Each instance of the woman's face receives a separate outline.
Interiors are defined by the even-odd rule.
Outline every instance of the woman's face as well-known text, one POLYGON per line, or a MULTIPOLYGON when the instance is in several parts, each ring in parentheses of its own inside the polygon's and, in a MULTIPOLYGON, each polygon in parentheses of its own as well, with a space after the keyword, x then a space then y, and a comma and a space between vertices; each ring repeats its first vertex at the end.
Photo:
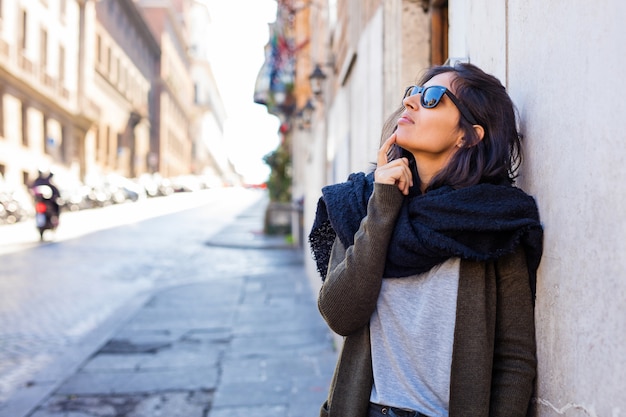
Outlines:
MULTIPOLYGON (((405 110, 397 121, 396 138, 396 143, 414 155, 417 162, 428 161, 443 168, 462 142, 463 133, 459 126, 460 112, 448 96, 444 94, 435 108, 423 108, 420 103, 420 94, 415 94, 404 99, 405 110)), ((443 86, 449 89, 454 94, 455 92, 451 88, 451 83, 455 76, 454 72, 446 72, 435 76, 425 83, 424 87, 435 85, 443 86)))

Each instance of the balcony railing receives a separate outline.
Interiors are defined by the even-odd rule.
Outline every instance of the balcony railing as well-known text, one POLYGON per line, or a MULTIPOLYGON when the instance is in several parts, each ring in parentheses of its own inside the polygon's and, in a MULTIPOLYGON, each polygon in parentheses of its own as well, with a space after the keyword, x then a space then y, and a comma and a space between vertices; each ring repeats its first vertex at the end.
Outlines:
POLYGON ((69 100, 70 94, 68 89, 62 86, 59 88, 59 92, 60 96, 67 100, 69 100))
POLYGON ((23 83, 31 86, 34 90, 59 104, 67 109, 68 111, 85 114, 89 117, 98 117, 100 112, 98 108, 91 103, 85 108, 79 108, 86 103, 78 103, 76 94, 67 88, 64 81, 53 75, 47 73, 46 69, 35 62, 28 57, 25 50, 17 48, 0 37, 0 66, 3 67, 18 80, 23 83))
POLYGON ((2 65, 17 78, 31 85, 38 91, 57 101, 61 104, 67 107, 74 107, 70 101, 72 97, 71 93, 58 79, 58 78, 47 73, 44 68, 39 65, 26 56, 24 50, 16 50, 6 41, 0 38, 0 65, 2 65))
POLYGON ((100 107, 97 106, 93 101, 89 99, 85 99, 85 107, 88 112, 89 115, 92 115, 93 118, 99 118, 100 114, 100 107))
POLYGON ((57 80, 53 77, 46 73, 46 72, 42 71, 41 74, 41 80, 44 85, 49 88, 53 90, 55 90, 57 86, 57 80))
POLYGON ((29 75, 34 76, 35 67, 32 61, 30 61, 25 55, 24 56, 23 51, 18 54, 18 67, 29 75))

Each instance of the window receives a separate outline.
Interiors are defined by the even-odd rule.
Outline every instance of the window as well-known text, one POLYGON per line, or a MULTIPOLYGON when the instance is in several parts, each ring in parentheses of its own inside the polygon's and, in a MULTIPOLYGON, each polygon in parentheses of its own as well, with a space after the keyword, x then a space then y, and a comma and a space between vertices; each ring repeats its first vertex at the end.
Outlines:
POLYGON ((111 130, 109 125, 107 125, 105 129, 104 144, 104 160, 108 165, 111 155, 111 130))
POLYGON ((127 76, 126 72, 126 68, 125 66, 121 66, 119 71, 119 83, 118 81, 119 88, 123 94, 127 96, 128 95, 126 89, 126 80, 127 76))
POLYGON ((99 67, 102 63, 102 42, 101 37, 98 33, 96 36, 96 60, 97 64, 96 67, 99 67))
POLYGON ((59 4, 60 10, 60 18, 63 22, 65 19, 65 18, 67 10, 67 0, 60 0, 60 6, 59 4))
POLYGON ((64 46, 61 45, 59 48, 59 62, 58 75, 59 83, 64 86, 65 78, 65 61, 66 59, 65 54, 65 50, 64 46))
POLYGON ((26 11, 22 9, 19 16, 21 16, 18 28, 18 44, 22 51, 26 50, 27 44, 27 22, 28 20, 26 11))
POLYGON ((107 47, 107 64, 106 62, 107 68, 106 73, 109 78, 112 70, 112 51, 110 47, 107 47))
POLYGON ((68 149, 68 141, 69 139, 67 129, 65 125, 61 125, 61 140, 59 152, 60 152, 61 160, 63 162, 67 162, 69 161, 67 153, 68 149))
POLYGON ((117 133, 116 136, 115 150, 116 150, 111 166, 116 168, 120 168, 119 163, 120 155, 121 155, 123 151, 123 146, 122 148, 123 142, 123 137, 121 133, 117 133))
POLYGON ((98 163, 101 159, 101 146, 102 148, 101 141, 101 130, 99 125, 96 125, 94 133, 95 133, 95 158, 98 163))
POLYGON ((43 128, 42 130, 43 134, 42 136, 44 153, 49 154, 50 154, 50 150, 51 144, 48 143, 48 118, 44 113, 43 116, 43 128))
POLYGON ((122 69, 121 64, 121 60, 118 56, 118 58, 116 58, 116 62, 115 75, 113 79, 116 84, 119 85, 122 77, 122 72, 121 74, 122 69))
POLYGON ((28 146, 29 142, 28 127, 29 126, 28 121, 28 107, 26 103, 22 103, 21 114, 21 119, 22 139, 22 143, 24 146, 28 146))
POLYGON ((40 67, 44 74, 47 72, 48 50, 47 43, 48 45, 48 38, 47 31, 42 28, 40 32, 40 67))

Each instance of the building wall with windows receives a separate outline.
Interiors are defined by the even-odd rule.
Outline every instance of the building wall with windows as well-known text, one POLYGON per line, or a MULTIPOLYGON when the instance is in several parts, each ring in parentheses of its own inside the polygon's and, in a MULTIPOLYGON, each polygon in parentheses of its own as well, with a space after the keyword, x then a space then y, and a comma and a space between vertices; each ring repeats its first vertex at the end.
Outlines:
POLYGON ((92 174, 97 177, 113 172, 132 178, 154 170, 150 165, 150 135, 152 122, 150 112, 151 85, 157 74, 160 56, 160 49, 157 42, 136 5, 132 0, 101 0, 95 4, 95 12, 94 33, 88 44, 93 48, 89 67, 93 69, 91 88, 88 94, 96 104, 100 110, 89 156, 93 170, 92 174))
POLYGON ((175 5, 152 0, 141 0, 137 3, 161 48, 160 69, 158 78, 153 85, 156 103, 155 115, 158 122, 158 135, 153 135, 152 149, 156 151, 158 170, 163 176, 168 177, 190 174, 192 169, 192 139, 190 130, 194 112, 194 91, 190 61, 187 51, 189 46, 188 29, 180 23, 188 20, 189 16, 184 14, 188 9, 179 4, 175 5))
MULTIPOLYGON (((194 103, 194 92, 188 46, 190 0, 97 0, 0 0, 0 173, 12 187, 27 183, 40 168, 53 169, 57 183, 67 182, 68 186, 113 172, 129 177, 136 177, 148 172, 159 172, 164 178, 201 171, 212 161, 212 148, 193 147, 190 130, 198 111, 194 103), (145 17, 156 9, 156 17, 150 23, 145 17)), ((203 123, 211 129, 219 131, 222 103, 210 73, 198 72, 198 84, 202 83, 209 98, 204 109, 214 116, 212 123, 203 123)), ((232 170, 232 165, 225 161, 223 165, 232 170)))
POLYGON ((79 8, 77 3, 59 0, 37 1, 14 0, 0 2, 0 129, 0 171, 9 183, 15 186, 32 180, 39 168, 55 170, 59 178, 84 171, 85 163, 82 153, 85 138, 91 121, 79 104, 77 95, 79 35, 79 8))

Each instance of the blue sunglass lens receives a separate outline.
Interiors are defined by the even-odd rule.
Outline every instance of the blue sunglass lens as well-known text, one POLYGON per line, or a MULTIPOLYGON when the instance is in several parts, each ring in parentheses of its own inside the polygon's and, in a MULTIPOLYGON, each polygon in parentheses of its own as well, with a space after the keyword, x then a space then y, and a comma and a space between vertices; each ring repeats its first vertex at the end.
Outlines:
POLYGON ((442 97, 445 91, 444 89, 433 87, 428 87, 424 88, 417 86, 414 86, 407 88, 403 99, 421 93, 421 103, 424 108, 434 108, 438 104, 442 97))
POLYGON ((412 86, 407 88, 404 95, 403 100, 420 92, 420 88, 416 86, 412 86))
POLYGON ((426 108, 434 108, 440 101, 443 94, 444 90, 437 88, 426 88, 422 93, 421 101, 422 105, 426 108))

